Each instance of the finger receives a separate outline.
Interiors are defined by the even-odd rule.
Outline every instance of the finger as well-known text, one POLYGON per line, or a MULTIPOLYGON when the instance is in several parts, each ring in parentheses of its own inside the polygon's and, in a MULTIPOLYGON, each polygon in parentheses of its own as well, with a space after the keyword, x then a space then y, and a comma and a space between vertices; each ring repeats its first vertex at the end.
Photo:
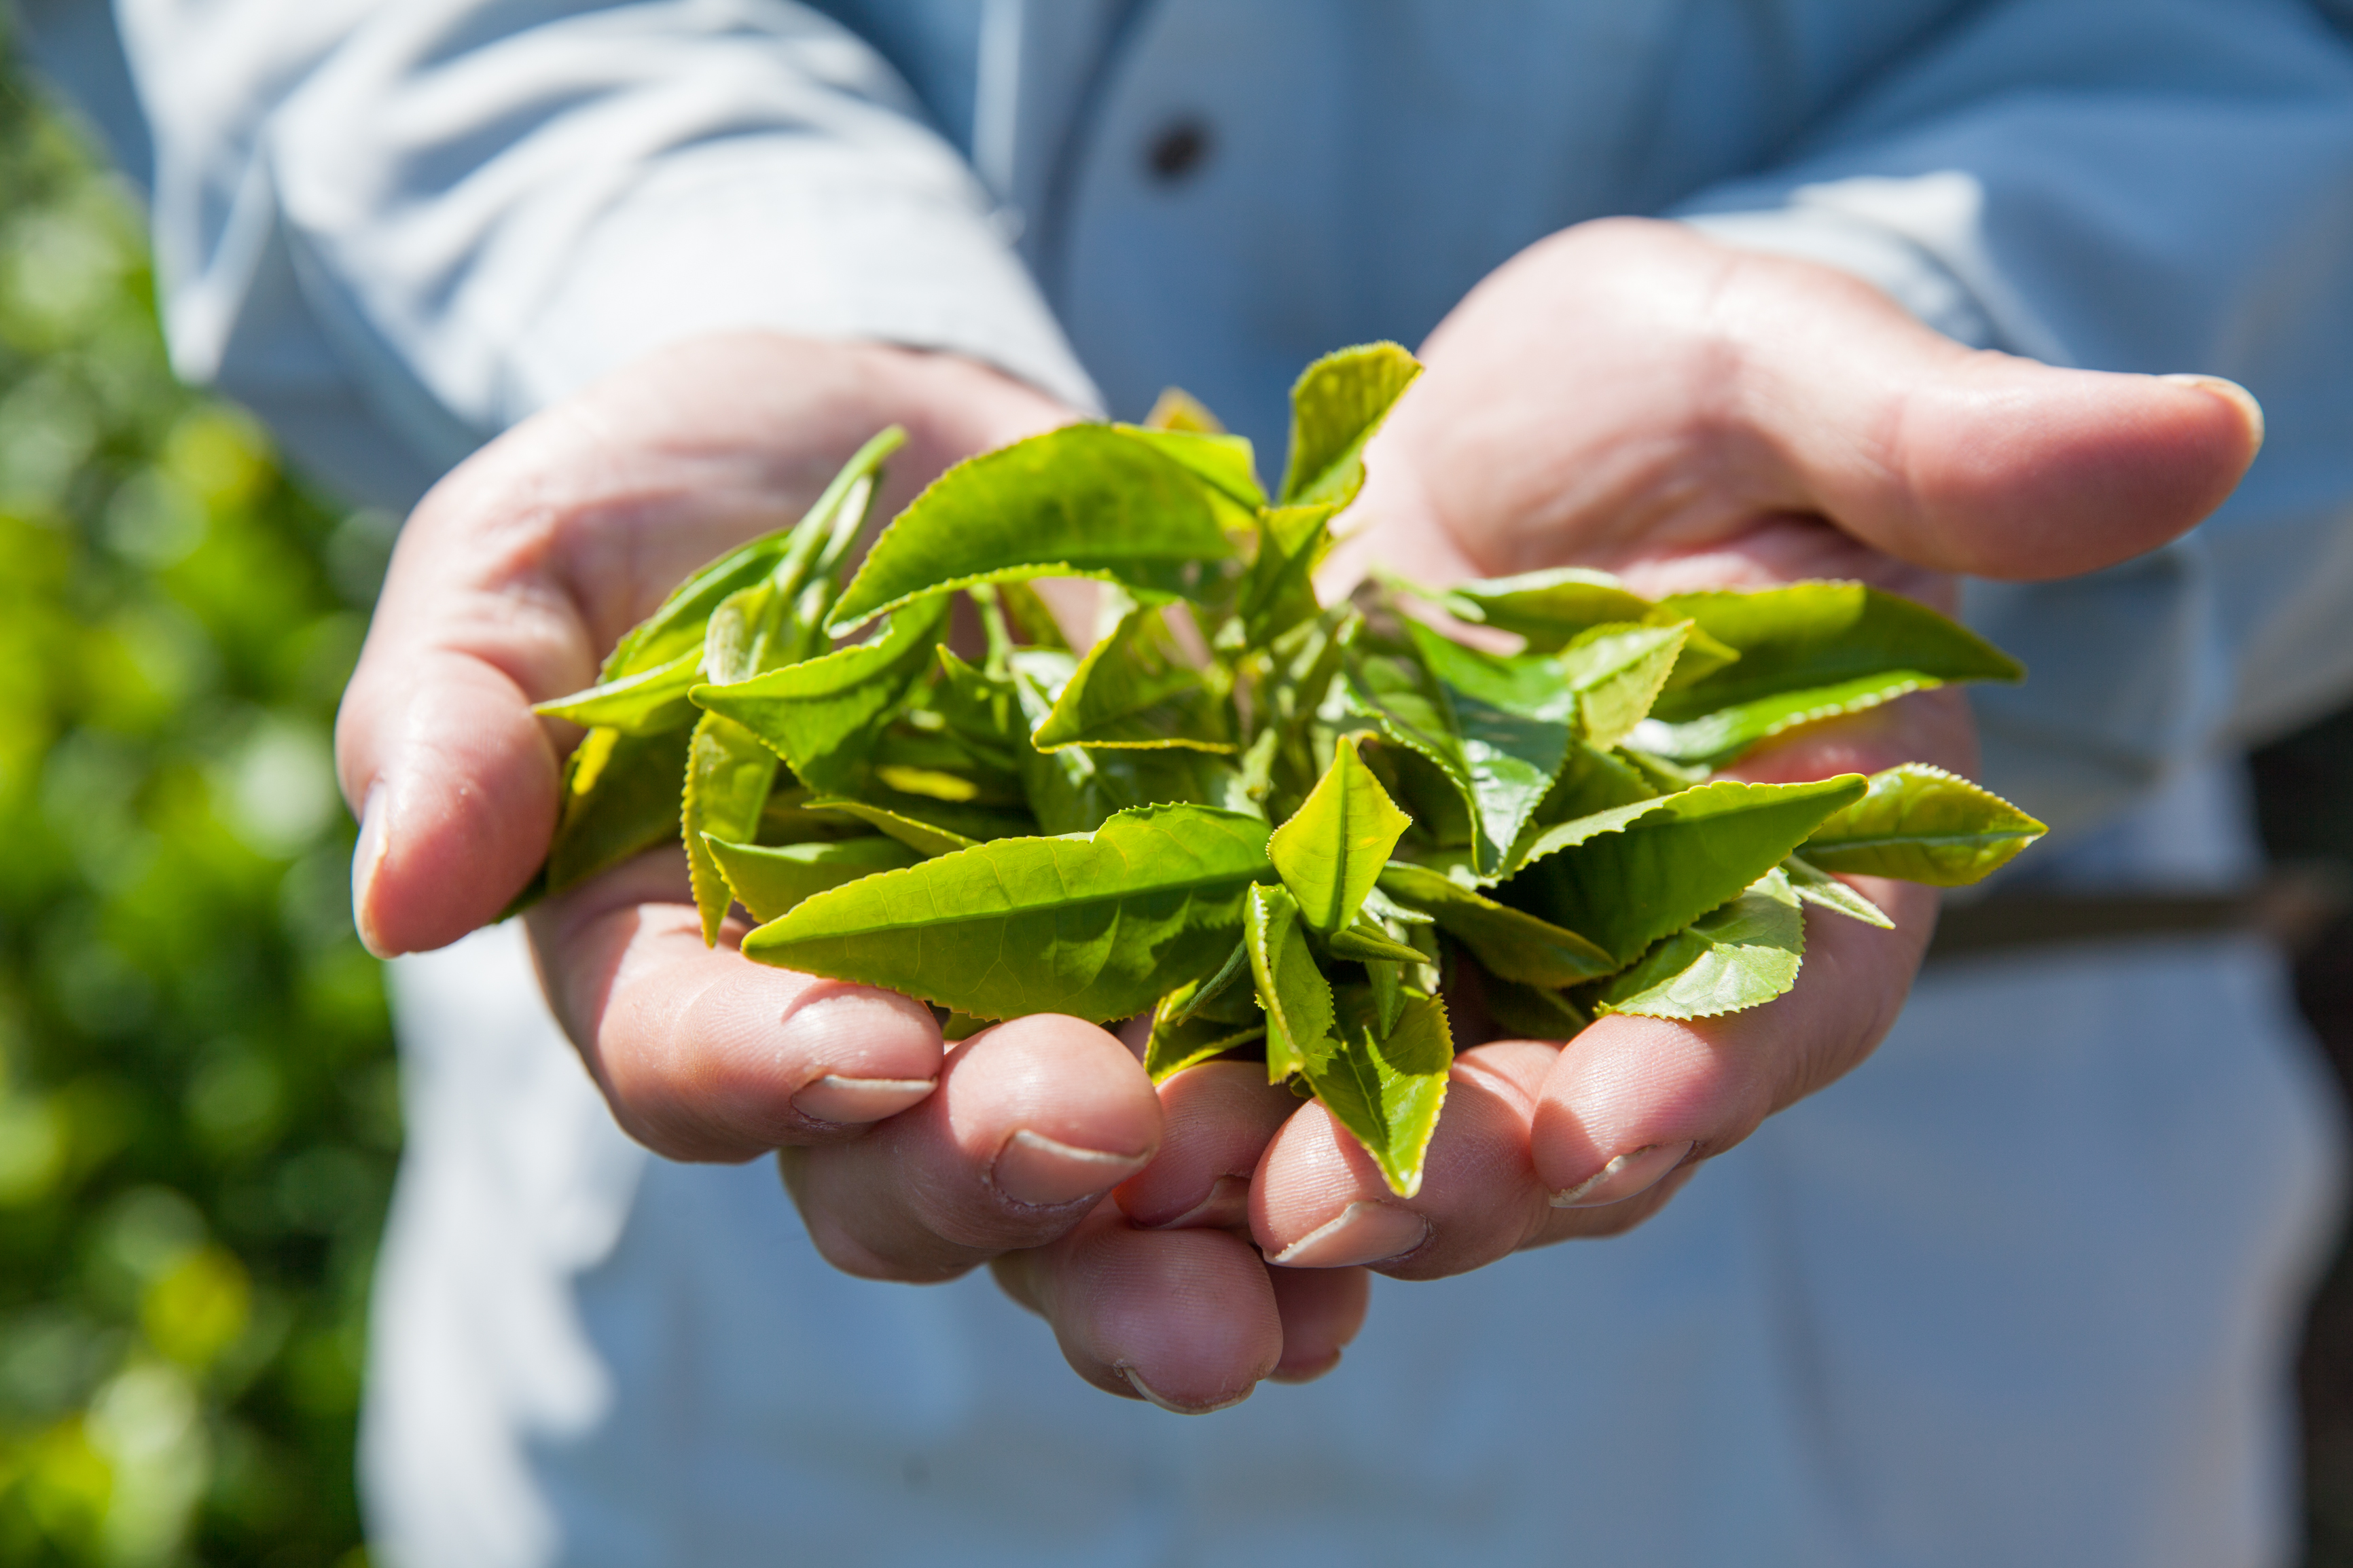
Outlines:
POLYGON ((1270 1267, 1266 1268, 1281 1319, 1283 1353, 1270 1377, 1279 1383, 1300 1384, 1319 1378, 1338 1365, 1345 1349, 1361 1329, 1369 1305, 1370 1275, 1362 1268, 1301 1269, 1270 1267))
POLYGON ((1115 1205, 1105 1203, 1067 1235, 1046 1247, 1007 1255, 995 1263, 997 1278, 1008 1293, 1049 1320, 1070 1365, 1098 1388, 1182 1414, 1205 1414, 1238 1404, 1283 1360, 1285 1325, 1268 1271, 1246 1242, 1217 1230, 1143 1231, 1132 1226, 1115 1205))
POLYGON ((1223 1228, 1246 1219, 1250 1180, 1270 1139, 1302 1102, 1286 1088, 1268 1084, 1263 1065, 1214 1060, 1176 1074, 1159 1089, 1166 1122, 1161 1150, 1149 1166, 1117 1188, 1115 1195, 1123 1211, 1140 1226, 1223 1228))
POLYGON ((1428 367, 1368 449, 1360 538, 1335 553, 1327 578, 1383 554, 1394 567, 1435 579, 1527 570, 1569 559, 1609 568, 1715 545, 1771 513, 1824 516, 1852 535, 1919 568, 2017 580, 2069 575, 2132 557, 2191 528, 2230 494, 2262 444, 2262 412, 2248 394, 2225 382, 2075 371, 1966 347, 1922 325, 1868 283, 1823 266, 1733 249, 1673 224, 1617 218, 1577 226, 1533 246, 1480 283, 1423 346, 1428 367))
POLYGON ((1782 475, 1774 502, 1823 512, 1864 541, 1917 566, 1998 578, 2035 580, 2088 572, 2155 548, 2200 522, 2230 495, 2255 457, 2264 435, 2261 408, 2245 390, 2216 377, 2174 378, 2066 369, 1999 353, 1968 351, 1917 321, 1871 286, 1807 264, 1758 256, 1738 256, 1718 291, 1717 320, 1737 323, 1736 382, 1727 401, 1738 418, 1761 434, 1782 475))
POLYGON ((695 909, 685 900, 684 856, 675 847, 646 856, 573 893, 549 900, 527 917, 536 962, 552 1005, 628 1132, 668 1158, 696 1161, 742 1161, 782 1145, 838 1141, 908 1108, 932 1093, 943 1058, 940 1032, 929 1008, 886 991, 817 978, 746 962, 733 949, 742 925, 730 921, 720 948, 706 948, 695 909))
POLYGON ((1286 1122, 1266 1152, 1251 1186, 1252 1237, 1279 1271, 1372 1266, 1400 1278, 1432 1279, 1479 1267, 1515 1250, 1546 1221, 1548 1198, 1528 1157, 1528 1131, 1537 1095, 1559 1047, 1546 1044, 1514 1040, 1477 1047, 1459 1055, 1450 1075, 1446 1101, 1425 1160, 1421 1186, 1410 1200, 1394 1194, 1368 1153, 1319 1103, 1304 1108, 1286 1122))
POLYGON ((954 1047, 942 1063, 938 1089, 921 1103, 851 1142, 791 1152, 783 1167, 816 1247, 836 1266, 860 1276, 914 1280, 950 1278, 1005 1251, 1040 1246, 1070 1230, 1108 1191, 1148 1164, 1163 1139, 1161 1106, 1143 1068, 1115 1037, 1077 1019, 1042 1014, 997 1026, 954 1047))
POLYGON ((1896 923, 1887 931, 1817 910, 1807 911, 1805 961, 1791 992, 1765 1006, 1715 1019, 1683 1021, 1618 1016, 1601 1018, 1567 1043, 1536 1094, 1529 1152, 1537 1179, 1566 1215, 1548 1224, 1541 1239, 1588 1230, 1576 1211, 1601 1211, 1643 1195, 1675 1171, 1736 1146, 1768 1115, 1830 1084, 1865 1058, 1895 1020, 1935 919, 1936 893, 1911 884, 1859 878, 1866 892, 1896 923))

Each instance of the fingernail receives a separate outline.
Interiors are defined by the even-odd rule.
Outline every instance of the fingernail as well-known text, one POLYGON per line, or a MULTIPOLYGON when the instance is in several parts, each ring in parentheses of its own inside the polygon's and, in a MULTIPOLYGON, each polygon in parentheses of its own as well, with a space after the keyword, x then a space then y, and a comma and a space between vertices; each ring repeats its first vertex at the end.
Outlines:
POLYGON ((1267 1258, 1273 1265, 1299 1268, 1333 1268, 1363 1265, 1397 1258, 1418 1248, 1430 1235, 1430 1222, 1419 1214, 1370 1199, 1350 1203, 1339 1215, 1267 1258))
POLYGON ((1229 1174, 1218 1177, 1206 1198, 1174 1218, 1142 1226, 1141 1228, 1159 1230, 1184 1228, 1222 1228, 1238 1223, 1248 1215, 1249 1179, 1241 1176, 1229 1174))
POLYGON ((1284 1384, 1302 1384, 1320 1379, 1336 1368, 1342 1360, 1342 1352, 1335 1351, 1321 1361, 1295 1365, 1282 1364, 1269 1375, 1269 1380, 1284 1384))
POLYGON ((1151 1152, 1125 1154, 1075 1147, 1024 1129, 1016 1131, 1005 1142, 989 1176, 997 1189, 1016 1202, 1039 1207, 1059 1205, 1101 1195, 1149 1163, 1151 1152))
POLYGON ((353 862, 352 887, 353 921, 359 937, 368 952, 380 959, 394 957, 375 931, 370 906, 370 890, 388 850, 385 786, 380 780, 371 784, 364 800, 353 862))
POLYGON ((1181 1415, 1206 1415, 1230 1408, 1248 1399, 1254 1388, 1247 1386, 1229 1398, 1203 1405, 1180 1404, 1165 1396, 1146 1383, 1134 1367, 1121 1363, 1115 1368, 1141 1397, 1161 1409, 1181 1415))
POLYGON ((1625 1202, 1647 1191, 1681 1163, 1695 1144, 1688 1141, 1654 1144, 1613 1158, 1588 1180, 1550 1196, 1550 1205, 1556 1208, 1594 1208, 1625 1202))
POLYGON ((2244 387, 2225 378, 2198 374, 2174 374, 2158 377, 2164 382, 2204 390, 2232 404, 2241 412, 2259 447, 2264 439, 2266 426, 2263 411, 2258 400, 2244 387))
POLYGON ((936 1085, 936 1079, 864 1079, 828 1074, 815 1079, 793 1097, 791 1103, 800 1113, 815 1121, 844 1125, 857 1125, 879 1121, 921 1102, 936 1085))

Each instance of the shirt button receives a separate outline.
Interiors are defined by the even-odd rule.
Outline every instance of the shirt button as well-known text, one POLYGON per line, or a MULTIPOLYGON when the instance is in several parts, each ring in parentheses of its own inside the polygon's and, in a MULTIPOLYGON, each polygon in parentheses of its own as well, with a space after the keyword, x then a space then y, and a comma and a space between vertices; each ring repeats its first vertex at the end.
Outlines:
POLYGON ((1145 150, 1145 167, 1153 183, 1174 186, 1191 178, 1208 163, 1215 145, 1209 125, 1197 115, 1181 115, 1167 121, 1149 140, 1145 150))

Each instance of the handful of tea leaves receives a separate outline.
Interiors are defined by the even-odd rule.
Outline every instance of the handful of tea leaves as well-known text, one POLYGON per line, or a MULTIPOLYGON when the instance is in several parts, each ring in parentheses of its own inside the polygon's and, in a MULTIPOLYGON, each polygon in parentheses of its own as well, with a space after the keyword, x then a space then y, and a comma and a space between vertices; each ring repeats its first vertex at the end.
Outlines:
POLYGON ((588 728, 566 769, 562 816, 533 896, 563 889, 682 833, 707 941, 733 902, 763 922, 742 943, 748 958, 924 998, 958 1037, 990 1021, 1050 1011, 1104 1021, 1153 1013, 1145 1063, 1156 1080, 1214 1057, 1262 1053, 1270 1078, 1321 1100, 1406 1196, 1417 1190, 1453 1052, 1442 991, 1467 968, 1499 1023, 1540 1037, 1567 1037, 1606 1012, 1699 1019, 1760 1005, 1789 990, 1801 964, 1804 903, 1885 926, 1884 915, 1831 873, 1862 872, 1950 887, 1985 877, 2041 834, 2042 825, 1965 780, 1924 764, 1786 785, 1711 780, 1708 772, 1788 729, 1956 680, 2021 679, 2021 667, 1968 631, 1909 601, 1848 582, 1643 598, 1606 574, 1569 568, 1424 591, 1394 582, 1324 606, 1311 580, 1362 479, 1361 448, 1420 367, 1396 344, 1369 344, 1318 361, 1295 386, 1288 468, 1270 497, 1249 447, 1177 395, 1145 426, 1077 424, 958 464, 892 521, 846 584, 842 571, 900 432, 870 441, 795 528, 750 542, 705 567, 618 644, 596 687, 541 708, 588 728), (1082 654, 1067 645, 1030 584, 1039 577, 1095 579, 1106 606, 1102 635, 1082 654), (1408 596, 1524 640, 1514 655, 1474 649, 1401 611, 1408 596), (956 595, 976 606, 987 655, 969 663, 944 642, 956 595))

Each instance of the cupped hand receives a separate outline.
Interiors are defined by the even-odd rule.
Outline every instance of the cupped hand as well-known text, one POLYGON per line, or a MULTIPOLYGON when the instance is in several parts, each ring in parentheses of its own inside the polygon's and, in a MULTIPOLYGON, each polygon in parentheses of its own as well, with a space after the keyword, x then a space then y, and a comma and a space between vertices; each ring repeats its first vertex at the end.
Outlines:
MULTIPOLYGON (((1195 1089, 1174 1092, 1167 1110, 1129 1048, 1094 1026, 1059 1016, 1020 1019, 946 1048, 930 1009, 898 995, 745 963, 737 922, 706 948, 676 847, 635 860, 537 906, 527 921, 550 1004, 627 1131, 669 1158, 733 1162, 782 1149, 786 1179, 824 1257, 864 1277, 936 1281, 1014 1253, 998 1273, 1016 1296, 1045 1313, 1080 1372, 1113 1392, 1194 1410, 1229 1403, 1268 1374, 1312 1373, 1333 1361, 1363 1314, 1363 1277, 1281 1285, 1244 1238, 1215 1228, 1143 1229, 1100 1200, 1187 1129, 1215 1163, 1238 1135, 1252 1157, 1272 1131, 1267 1090, 1219 1102, 1240 1131, 1202 1122, 1195 1089)), ((642 361, 496 439, 436 487, 407 522, 337 726, 338 769, 364 826, 354 868, 354 915, 368 946, 383 955, 436 948, 497 917, 536 869, 555 820, 562 759, 577 732, 533 715, 530 704, 591 685, 602 655, 675 584, 732 544, 793 522, 861 442, 892 422, 910 431, 878 510, 888 517, 949 463, 1066 421, 1069 410, 991 370, 944 355, 744 333, 681 346, 642 361)))
MULTIPOLYGON (((1432 584, 1572 563, 1609 569, 1648 594, 1822 577, 1861 578, 1951 610, 1957 574, 2031 580, 2086 572, 2150 549, 2192 527, 2229 494, 2261 445, 2261 411, 2229 383, 2072 371, 1963 347, 1919 325, 1875 289, 1826 268, 1733 251, 1673 225, 1619 220, 1567 230, 1521 253, 1467 296, 1420 352, 1427 367, 1368 452, 1359 532, 1336 554, 1326 586, 1341 586, 1376 561, 1432 584)), ((1408 1279, 1459 1273, 1531 1245, 1621 1231, 1656 1213, 1701 1161, 1738 1144, 1767 1116, 1832 1082, 1868 1056, 1897 1016, 1935 922, 1936 895, 1918 886, 1858 878, 1852 881, 1895 921, 1892 932, 1808 910, 1806 962, 1792 993, 1755 1011, 1696 1023, 1606 1016, 1567 1044, 1499 1040, 1461 1053, 1417 1199, 1398 1200, 1356 1143, 1314 1104, 1291 1116, 1262 1152, 1250 1191, 1251 1233, 1269 1258, 1297 1268, 1366 1265, 1408 1279)), ((1755 780, 1813 778, 1917 760, 1972 772, 1975 738, 1965 700, 1944 690, 1800 731, 1730 772, 1755 780)))

